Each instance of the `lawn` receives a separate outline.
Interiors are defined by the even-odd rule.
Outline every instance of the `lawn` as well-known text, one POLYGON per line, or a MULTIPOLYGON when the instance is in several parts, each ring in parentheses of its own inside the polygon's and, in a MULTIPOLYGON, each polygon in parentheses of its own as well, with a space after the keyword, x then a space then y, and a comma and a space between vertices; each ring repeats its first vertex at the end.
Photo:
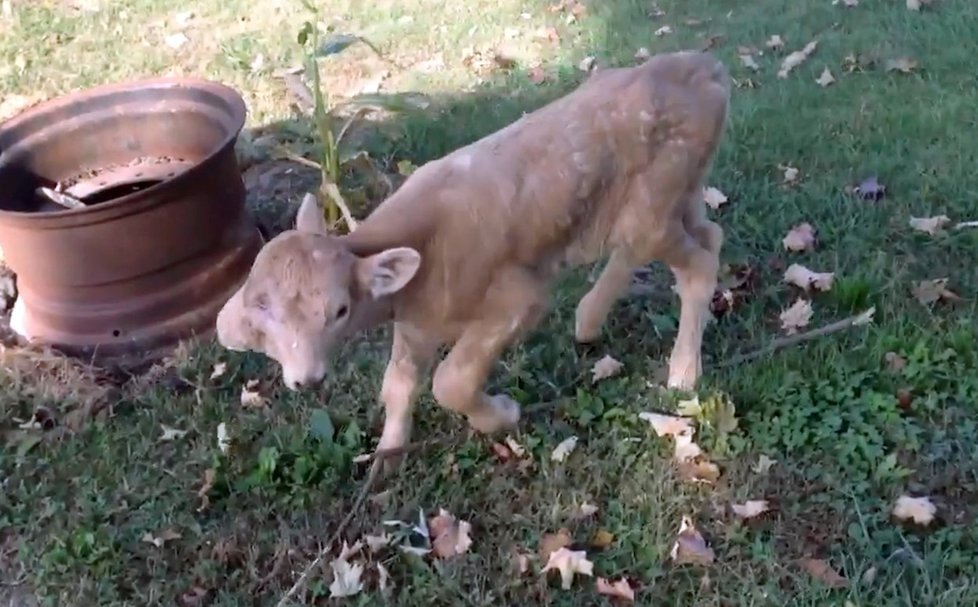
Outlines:
MULTIPOLYGON (((548 0, 453 1, 325 0, 319 7, 323 29, 363 35, 386 59, 360 44, 321 60, 324 87, 334 95, 419 93, 425 102, 363 124, 354 140, 390 178, 499 128, 583 80, 582 66, 634 65, 636 53, 708 47, 728 65, 735 80, 729 126, 708 182, 728 199, 710 214, 724 227, 726 274, 751 274, 747 284, 725 277, 735 297, 707 332, 696 440, 721 472, 712 482, 691 482, 673 460, 673 438, 659 437, 640 412, 670 413, 692 397, 662 390, 662 367, 677 327, 678 302, 664 268, 650 267, 635 295, 619 305, 600 342, 586 348, 573 342, 573 310, 588 281, 587 269, 566 277, 544 325, 504 357, 491 381, 530 409, 511 439, 525 454, 470 433, 464 421, 439 409, 426 392, 418 408, 415 436, 429 442, 410 454, 401 470, 371 490, 342 537, 348 542, 383 532, 383 520, 415 521, 444 509, 471 524, 471 547, 449 559, 367 547, 350 561, 365 563, 361 593, 330 599, 331 567, 317 568, 292 605, 611 605, 595 579, 626 580, 638 604, 697 606, 958 606, 978 604, 978 353, 976 349, 978 230, 953 226, 978 219, 975 57, 978 53, 978 13, 971 0, 937 0, 916 11, 894 0, 777 0, 593 1, 552 10, 548 0), (785 336, 779 315, 801 297, 813 310, 805 331, 875 308, 872 321, 738 363, 736 357, 785 336), (541 555, 561 540, 593 561, 593 577, 578 574, 566 590, 541 555), (711 563, 693 546, 694 563, 678 563, 669 555, 686 516, 715 555, 711 563), (781 279, 791 263, 834 274, 830 289, 805 292, 781 279), (937 511, 927 525, 896 519, 891 510, 901 495, 930 498, 937 511), (816 229, 817 243, 804 251, 786 251, 781 238, 804 221, 816 229), (783 59, 817 38, 817 49, 783 79, 777 76, 783 59), (624 364, 617 375, 593 382, 591 368, 607 354, 624 364), (935 234, 913 228, 910 219, 944 215, 951 221, 935 234), (744 520, 732 507, 750 500, 767 500, 768 511, 744 520), (926 297, 920 282, 945 278, 953 296, 926 297), (882 198, 854 189, 872 175, 887 187, 882 198), (576 448, 560 463, 551 457, 556 446, 576 435, 576 448), (382 592, 378 564, 391 576, 382 592)), ((322 548, 335 560, 341 546, 324 545, 353 506, 369 466, 353 460, 376 444, 383 414, 376 402, 390 334, 381 330, 345 347, 328 388, 287 392, 275 364, 256 354, 228 353, 212 342, 185 344, 146 374, 130 377, 31 351, 5 349, 0 377, 0 605, 275 605, 322 548), (259 380, 260 399, 241 400, 249 380, 259 380), (231 440, 219 446, 219 424, 231 440)), ((303 58, 295 37, 310 15, 301 1, 4 0, 0 6, 0 118, 34 101, 103 82, 154 74, 201 75, 230 83, 249 103, 249 121, 240 146, 251 207, 270 231, 284 229, 317 173, 300 163, 275 158, 274 144, 314 159, 311 131, 280 75, 303 58)), ((364 173, 351 167, 343 183, 362 194, 354 212, 362 216, 377 197, 364 173)))

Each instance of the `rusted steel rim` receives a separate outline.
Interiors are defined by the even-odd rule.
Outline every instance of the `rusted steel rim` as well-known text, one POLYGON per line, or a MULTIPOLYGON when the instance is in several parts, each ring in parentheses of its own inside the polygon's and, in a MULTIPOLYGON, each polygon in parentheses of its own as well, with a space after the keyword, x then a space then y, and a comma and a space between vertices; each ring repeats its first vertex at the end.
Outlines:
POLYGON ((12 315, 11 327, 25 339, 47 343, 70 353, 101 358, 147 354, 191 336, 209 334, 220 307, 244 279, 262 241, 244 204, 245 194, 233 147, 245 122, 246 106, 235 90, 215 82, 191 78, 158 78, 102 86, 66 95, 38 105, 0 124, 0 242, 6 262, 16 274, 20 294, 12 315), (75 209, 64 208, 35 193, 42 185, 82 200, 87 206, 75 209))

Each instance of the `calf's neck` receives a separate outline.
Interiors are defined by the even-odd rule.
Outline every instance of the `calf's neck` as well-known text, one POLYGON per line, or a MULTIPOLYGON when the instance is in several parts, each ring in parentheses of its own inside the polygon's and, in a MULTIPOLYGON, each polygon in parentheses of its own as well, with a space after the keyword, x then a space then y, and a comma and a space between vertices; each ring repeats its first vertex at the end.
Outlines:
POLYGON ((293 389, 323 380, 334 346, 359 331, 383 322, 393 322, 393 341, 380 396, 387 414, 378 449, 395 448, 410 440, 413 406, 421 383, 442 344, 451 347, 432 372, 433 397, 442 406, 466 416, 473 429, 488 433, 515 425, 521 409, 508 395, 484 393, 491 368, 505 349, 541 319, 554 280, 563 268, 608 259, 603 271, 576 307, 575 338, 582 342, 595 341, 614 302, 627 291, 633 269, 657 260, 668 265, 675 274, 681 309, 679 326, 669 363, 669 386, 692 389, 701 373, 701 342, 716 282, 723 230, 707 218, 701 185, 725 128, 731 85, 726 67, 709 54, 694 51, 657 55, 638 67, 597 70, 577 89, 496 132, 421 167, 349 235, 330 234, 314 198, 308 195, 298 211, 295 228, 276 236, 260 252, 244 285, 226 302, 217 319, 218 341, 229 349, 261 351, 281 364, 285 383, 293 389))

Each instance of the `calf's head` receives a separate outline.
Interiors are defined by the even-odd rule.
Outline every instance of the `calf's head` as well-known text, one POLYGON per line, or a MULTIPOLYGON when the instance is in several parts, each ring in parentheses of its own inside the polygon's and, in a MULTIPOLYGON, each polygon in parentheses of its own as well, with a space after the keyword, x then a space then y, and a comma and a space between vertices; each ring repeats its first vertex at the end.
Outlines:
POLYGON ((405 247, 391 248, 371 256, 359 257, 350 252, 341 238, 329 234, 320 208, 312 196, 306 196, 299 210, 295 229, 284 232, 267 243, 258 254, 247 279, 221 309, 216 320, 217 339, 223 347, 233 350, 251 350, 263 353, 281 364, 284 382, 291 389, 320 382, 326 375, 331 352, 339 342, 366 326, 378 309, 378 301, 402 289, 416 274, 421 260, 418 251, 405 247))

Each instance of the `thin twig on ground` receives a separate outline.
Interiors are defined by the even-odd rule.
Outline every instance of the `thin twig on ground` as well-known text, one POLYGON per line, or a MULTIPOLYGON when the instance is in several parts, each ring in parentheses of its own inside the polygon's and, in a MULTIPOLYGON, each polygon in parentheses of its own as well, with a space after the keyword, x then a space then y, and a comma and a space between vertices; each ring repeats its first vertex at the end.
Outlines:
POLYGON ((303 571, 297 580, 276 605, 276 607, 285 607, 293 596, 303 588, 312 572, 322 563, 333 546, 356 517, 363 505, 369 493, 379 477, 384 460, 429 447, 448 444, 450 439, 438 439, 440 440, 422 441, 408 444, 400 447, 375 451, 371 456, 363 461, 373 461, 362 487, 349 511, 317 556, 303 571))
POLYGON ((876 307, 872 307, 861 313, 803 333, 776 339, 766 346, 758 350, 742 354, 715 364, 713 368, 720 368, 744 363, 775 352, 782 349, 800 344, 856 326, 866 325, 871 321, 876 307))

